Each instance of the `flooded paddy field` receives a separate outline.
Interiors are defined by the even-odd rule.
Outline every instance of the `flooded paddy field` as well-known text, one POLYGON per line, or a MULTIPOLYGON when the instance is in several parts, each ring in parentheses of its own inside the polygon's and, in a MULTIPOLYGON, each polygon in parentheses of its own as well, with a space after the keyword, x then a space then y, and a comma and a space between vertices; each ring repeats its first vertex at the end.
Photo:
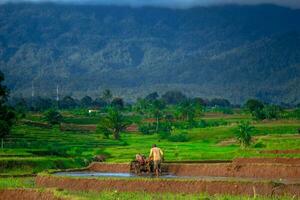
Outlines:
POLYGON ((141 191, 153 193, 153 192, 190 193, 224 194, 229 195, 254 195, 277 196, 292 195, 290 196, 300 197, 300 169, 299 160, 295 159, 279 159, 280 162, 274 163, 277 160, 266 159, 266 160, 250 158, 248 164, 247 159, 239 159, 234 160, 230 163, 226 162, 220 163, 166 163, 162 166, 163 171, 160 177, 156 177, 150 173, 138 175, 129 172, 129 164, 93 163, 87 168, 82 171, 65 171, 55 172, 51 174, 37 176, 36 181, 37 185, 43 187, 55 187, 68 190, 81 191, 107 191, 136 192, 141 191))

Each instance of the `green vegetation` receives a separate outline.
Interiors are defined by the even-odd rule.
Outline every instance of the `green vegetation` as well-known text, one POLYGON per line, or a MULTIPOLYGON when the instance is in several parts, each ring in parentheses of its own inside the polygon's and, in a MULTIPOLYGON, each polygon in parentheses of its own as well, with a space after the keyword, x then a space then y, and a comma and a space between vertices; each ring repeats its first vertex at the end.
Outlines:
MULTIPOLYGON (((57 111, 40 112, 34 111, 28 112, 13 128, 10 135, 5 140, 6 146, 0 153, 0 174, 28 174, 40 172, 46 169, 82 167, 88 165, 95 155, 105 155, 108 162, 130 162, 136 153, 141 153, 147 155, 152 144, 155 143, 165 151, 165 157, 167 161, 178 160, 204 160, 208 159, 223 160, 233 159, 237 157, 274 157, 279 155, 259 153, 263 150, 284 149, 297 149, 300 144, 299 140, 295 140, 300 123, 296 118, 292 117, 297 110, 282 110, 278 119, 261 121, 253 120, 249 111, 232 107, 228 101, 223 99, 213 99, 209 101, 199 98, 189 99, 178 92, 169 92, 166 98, 170 103, 177 102, 177 104, 167 104, 156 92, 149 94, 145 99, 139 99, 136 104, 119 106, 111 105, 114 97, 108 89, 100 98, 106 101, 98 111, 92 114, 88 112, 89 103, 93 104, 97 101, 85 96, 79 106, 72 97, 66 97, 58 104, 65 109, 57 111), (64 124, 52 123, 51 118, 58 122, 63 117, 64 124), (241 149, 240 144, 247 147, 247 149, 241 149), (49 127, 48 123, 55 124, 49 127), (132 125, 128 127, 130 121, 132 125), (251 130, 252 125, 255 129, 251 130)), ((281 157, 300 157, 298 154, 285 154, 281 157)), ((35 107, 38 111, 48 105, 44 103, 42 107, 35 107)), ((250 106, 246 104, 249 110, 250 106)))
POLYGON ((237 132, 236 135, 237 140, 238 140, 242 147, 246 147, 250 146, 252 138, 251 133, 254 127, 249 124, 251 123, 247 122, 241 122, 238 126, 237 132))
MULTIPOLYGON (((100 100, 85 97, 79 102, 70 96, 65 97, 58 105, 65 109, 53 110, 55 105, 40 98, 45 104, 38 104, 25 113, 12 128, 10 134, 5 137, 5 146, 0 152, 0 176, 24 175, 35 174, 44 170, 70 168, 80 168, 88 165, 96 155, 104 155, 107 162, 130 162, 138 152, 147 156, 150 148, 154 143, 163 149, 166 161, 200 160, 228 160, 240 157, 300 157, 300 154, 281 154, 263 153, 263 150, 274 150, 299 149, 300 141, 295 139, 299 137, 298 132, 300 122, 294 115, 298 112, 298 108, 290 110, 279 109, 272 107, 266 111, 267 106, 263 104, 262 110, 269 115, 272 120, 266 119, 262 121, 253 118, 252 113, 246 109, 234 108, 226 99, 213 99, 206 102, 199 98, 190 99, 184 98, 177 92, 168 94, 169 105, 155 93, 151 93, 144 99, 139 99, 135 105, 125 105, 122 99, 114 98, 112 94, 101 97, 102 107, 97 109, 95 113, 89 114, 88 110, 91 105, 99 105, 100 100), (38 111, 46 108, 53 108, 46 112, 38 111)), ((103 192, 99 193, 80 193, 65 191, 55 191, 55 195, 83 199, 114 199, 113 197, 124 199, 141 198, 140 193, 103 192)), ((34 188, 33 178, 5 178, 0 180, 0 188, 34 188)), ((186 198, 197 199, 200 195, 162 194, 160 199, 167 199, 171 198, 182 199, 186 198)), ((244 197, 215 196, 209 197, 202 194, 203 198, 218 199, 243 199, 244 197)), ((143 194, 144 199, 156 199, 152 194, 143 194)), ((16 109, 16 112, 23 112, 23 109, 16 109)))
POLYGON ((48 4, 28 4, 20 6, 16 4, 1 4, 0 11, 3 23, 0 27, 1 38, 0 47, 1 51, 0 58, 1 62, 0 69, 6 73, 8 86, 15 89, 11 92, 17 96, 29 96, 33 85, 36 93, 45 96, 55 96, 57 83, 60 93, 64 96, 71 92, 81 97, 92 95, 96 98, 106 87, 132 101, 153 91, 158 91, 161 95, 168 90, 181 90, 191 96, 215 97, 220 96, 227 98, 236 103, 241 103, 249 97, 256 97, 265 101, 295 103, 299 103, 299 83, 300 42, 299 25, 300 11, 272 6, 263 6, 264 13, 259 10, 263 7, 253 6, 199 7, 192 9, 179 9, 143 8, 91 6, 87 13, 85 5, 80 6, 48 4), (269 17, 265 17, 266 12, 269 17))
MULTIPOLYGON (((210 126, 190 128, 173 127, 168 137, 164 138, 159 134, 153 132, 149 134, 143 134, 140 132, 122 132, 120 140, 114 140, 114 138, 107 138, 102 134, 97 131, 82 132, 78 131, 62 131, 58 126, 54 126, 50 129, 21 123, 13 127, 11 134, 5 140, 6 146, 0 153, 0 173, 5 174, 17 174, 36 173, 43 170, 51 168, 69 168, 85 166, 90 162, 95 155, 101 154, 106 155, 108 162, 127 162, 133 159, 135 153, 141 153, 148 155, 150 147, 153 143, 157 143, 165 152, 165 156, 166 160, 181 160, 232 159, 236 157, 273 157, 278 155, 258 153, 262 150, 285 149, 299 149, 300 141, 296 139, 300 122, 296 120, 292 120, 284 121, 280 120, 265 122, 253 122, 250 124, 256 128, 252 131, 253 143, 246 149, 240 149, 239 143, 234 140, 236 136, 237 122, 246 118, 251 119, 249 115, 234 114, 225 116, 221 113, 215 113, 212 120, 210 118, 210 113, 204 113, 203 118, 209 123, 218 123, 218 126, 210 126), (218 121, 215 117, 219 115, 221 117, 218 121)), ((85 124, 81 123, 77 125, 92 125, 94 121, 101 120, 101 115, 90 117, 92 120, 85 120, 89 118, 80 114, 69 114, 73 112, 63 111, 63 115, 68 116, 69 121, 75 122, 83 120, 85 124)), ((285 154, 279 156, 290 157, 300 157, 298 154, 285 154)), ((42 121, 44 117, 42 114, 35 118, 36 121, 42 121)), ((30 113, 26 116, 31 119, 35 115, 30 113)), ((136 118, 136 115, 128 118, 136 118)))
MULTIPOLYGON (((270 5, 240 6, 196 7, 192 9, 167 9, 143 7, 139 8, 78 5, 34 4, 0 4, 0 68, 7 76, 6 84, 13 89, 8 100, 8 90, 2 84, 5 77, 0 72, 0 188, 35 188, 33 178, 2 178, 10 176, 28 176, 45 170, 84 167, 91 163, 95 155, 101 155, 109 162, 130 162, 138 152, 147 155, 153 142, 163 149, 166 161, 201 160, 226 160, 242 157, 277 157, 300 158, 300 153, 274 154, 264 150, 286 150, 299 149, 300 117, 299 97, 300 73, 300 35, 298 22, 300 11, 270 5), (249 99, 244 106, 231 104, 242 103, 250 97, 259 99, 249 99)), ((151 193, 122 193, 115 191, 89 193, 55 190, 57 196, 67 196, 77 199, 157 199, 151 193)), ((161 194, 160 199, 252 199, 248 197, 217 196, 177 194, 161 194)), ((254 199, 269 199, 261 196, 254 199)))
POLYGON ((0 190, 2 189, 6 189, 23 188, 33 188, 35 186, 34 182, 34 178, 30 177, 26 178, 1 178, 0 181, 0 190))
POLYGON ((48 123, 52 125, 59 124, 63 121, 63 119, 62 115, 58 112, 54 110, 50 110, 46 112, 45 115, 45 119, 48 123))
POLYGON ((119 110, 115 108, 110 108, 106 117, 101 118, 100 124, 98 126, 98 130, 106 136, 106 138, 108 138, 110 134, 114 136, 115 139, 120 139, 120 133, 125 130, 129 123, 119 110))
POLYGON ((3 149, 4 145, 4 139, 10 132, 10 130, 15 121, 15 114, 10 107, 7 106, 6 103, 8 95, 8 91, 7 89, 2 83, 4 80, 4 76, 2 72, 0 70, 0 133, 1 145, 1 149, 3 149))
MULTIPOLYGON (((253 117, 258 120, 271 119, 277 119, 281 118, 283 114, 283 110, 280 106, 276 105, 272 105, 264 104, 258 100, 253 99, 246 101, 245 108, 251 113, 253 117)), ((297 117, 297 115, 295 112, 296 116, 291 115, 290 117, 297 117)))

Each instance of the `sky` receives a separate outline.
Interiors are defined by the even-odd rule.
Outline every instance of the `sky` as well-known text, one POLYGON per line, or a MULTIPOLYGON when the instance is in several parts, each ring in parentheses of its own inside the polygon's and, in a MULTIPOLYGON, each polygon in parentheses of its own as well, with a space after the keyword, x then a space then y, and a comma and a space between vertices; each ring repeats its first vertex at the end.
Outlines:
POLYGON ((0 4, 6 3, 31 2, 37 3, 48 2, 62 3, 79 4, 88 4, 111 5, 123 5, 135 7, 146 6, 164 7, 171 8, 189 8, 197 6, 225 5, 228 4, 252 5, 265 4, 272 4, 291 8, 295 8, 300 9, 300 0, 0 0, 0 4))

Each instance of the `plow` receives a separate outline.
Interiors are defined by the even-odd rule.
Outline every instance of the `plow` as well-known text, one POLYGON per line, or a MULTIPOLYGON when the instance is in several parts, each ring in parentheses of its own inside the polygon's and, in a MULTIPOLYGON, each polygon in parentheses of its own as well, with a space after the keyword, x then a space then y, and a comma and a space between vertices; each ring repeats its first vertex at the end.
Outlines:
MULTIPOLYGON (((150 159, 145 157, 144 155, 137 154, 136 157, 136 159, 130 162, 130 173, 135 174, 140 176, 143 175, 150 175, 154 173, 154 164, 153 160, 150 159)), ((167 172, 166 169, 162 168, 160 168, 159 171, 160 174, 162 174, 162 172, 167 172)))
POLYGON ((151 159, 147 159, 144 155, 138 154, 136 155, 136 160, 131 161, 130 166, 130 172, 133 173, 137 175, 148 174, 153 173, 154 165, 152 160, 151 159))

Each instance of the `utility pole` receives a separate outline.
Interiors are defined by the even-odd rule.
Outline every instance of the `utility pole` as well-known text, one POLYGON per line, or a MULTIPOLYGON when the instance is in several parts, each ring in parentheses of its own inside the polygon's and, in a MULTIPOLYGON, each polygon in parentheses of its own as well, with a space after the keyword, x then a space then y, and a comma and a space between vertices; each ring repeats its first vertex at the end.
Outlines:
POLYGON ((31 90, 31 109, 34 109, 35 105, 34 101, 36 100, 34 100, 35 94, 34 86, 34 82, 32 79, 31 90))
POLYGON ((57 83, 56 90, 56 100, 58 103, 59 99, 59 88, 57 83))
POLYGON ((59 104, 59 87, 57 83, 56 88, 56 96, 57 108, 58 110, 59 104))
POLYGON ((31 94, 32 100, 34 98, 35 94, 34 88, 34 84, 32 80, 31 90, 31 94))

